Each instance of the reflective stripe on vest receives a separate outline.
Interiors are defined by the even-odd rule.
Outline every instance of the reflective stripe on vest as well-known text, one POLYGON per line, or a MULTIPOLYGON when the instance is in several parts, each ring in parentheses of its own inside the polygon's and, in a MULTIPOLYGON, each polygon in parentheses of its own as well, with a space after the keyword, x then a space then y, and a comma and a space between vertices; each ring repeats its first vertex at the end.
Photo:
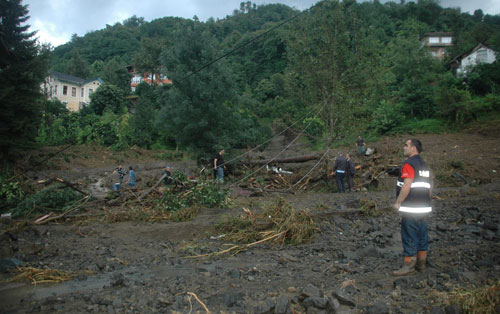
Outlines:
POLYGON ((430 183, 424 182, 415 182, 411 184, 411 188, 425 188, 430 189, 431 187, 430 183))
POLYGON ((412 213, 428 213, 432 211, 432 207, 414 207, 400 206, 399 211, 403 212, 412 213))
MULTIPOLYGON (((430 183, 422 182, 415 182, 411 184, 411 188, 425 188, 430 189, 431 187, 430 183)), ((398 187, 403 187, 404 183, 405 182, 402 182, 398 181, 397 184, 398 187)))
POLYGON ((345 171, 343 170, 336 170, 336 172, 341 173, 345 173, 345 171))

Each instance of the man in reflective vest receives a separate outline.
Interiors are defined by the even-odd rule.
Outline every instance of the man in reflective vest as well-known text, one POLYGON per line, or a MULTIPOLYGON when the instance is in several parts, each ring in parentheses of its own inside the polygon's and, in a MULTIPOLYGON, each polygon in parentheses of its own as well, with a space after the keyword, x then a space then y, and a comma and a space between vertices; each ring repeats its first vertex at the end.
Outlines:
POLYGON ((428 246, 427 219, 432 210, 431 203, 431 197, 432 193, 431 184, 430 171, 427 165, 420 155, 422 151, 422 143, 417 139, 406 140, 404 147, 404 155, 408 158, 403 165, 397 184, 397 199, 394 207, 402 214, 401 231, 402 242, 404 251, 404 263, 402 268, 392 273, 398 276, 414 273, 416 269, 420 271, 425 270, 428 246))

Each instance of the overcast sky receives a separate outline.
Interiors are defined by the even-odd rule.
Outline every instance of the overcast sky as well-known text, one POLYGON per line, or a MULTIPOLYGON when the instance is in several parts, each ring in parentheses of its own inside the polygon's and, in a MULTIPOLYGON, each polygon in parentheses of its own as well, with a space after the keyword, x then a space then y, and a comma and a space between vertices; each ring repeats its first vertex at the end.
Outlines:
MULTIPOLYGON (((112 25, 122 21, 134 15, 138 17, 144 17, 146 21, 167 16, 176 16, 186 18, 192 18, 195 14, 202 21, 206 21, 209 17, 222 18, 233 13, 233 9, 239 9, 242 0, 144 0, 140 1, 134 0, 24 0, 22 4, 28 4, 31 18, 27 21, 31 26, 31 30, 38 30, 37 36, 41 42, 49 42, 54 46, 58 46, 70 40, 72 34, 82 36, 89 32, 105 28, 106 24, 112 25)), ((460 7, 462 12, 468 12, 472 14, 476 9, 482 9, 485 14, 495 15, 500 14, 500 0, 440 0, 441 7, 460 7)), ((300 10, 307 9, 317 2, 317 0, 253 0, 258 5, 272 3, 282 3, 300 10)))

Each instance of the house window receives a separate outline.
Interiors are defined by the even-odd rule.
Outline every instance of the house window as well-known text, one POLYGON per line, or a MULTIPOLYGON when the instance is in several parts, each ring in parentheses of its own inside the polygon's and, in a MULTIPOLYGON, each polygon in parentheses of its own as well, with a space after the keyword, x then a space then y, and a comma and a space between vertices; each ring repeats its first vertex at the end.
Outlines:
POLYGON ((54 88, 54 95, 57 95, 57 89, 58 85, 55 85, 54 88))
POLYGON ((430 37, 429 39, 429 43, 432 44, 439 43, 439 37, 430 37))
POLYGON ((67 95, 68 93, 68 86, 64 85, 63 86, 63 95, 67 95))
POLYGON ((76 88, 77 87, 72 87, 72 96, 75 97, 76 97, 76 91, 77 93, 76 88))
POLYGON ((89 87, 89 96, 93 93, 93 89, 90 89, 89 87))
POLYGON ((442 37, 441 40, 442 43, 447 44, 451 44, 452 42, 452 38, 450 37, 442 37))
POLYGON ((81 96, 83 99, 84 95, 84 88, 81 88, 81 96))

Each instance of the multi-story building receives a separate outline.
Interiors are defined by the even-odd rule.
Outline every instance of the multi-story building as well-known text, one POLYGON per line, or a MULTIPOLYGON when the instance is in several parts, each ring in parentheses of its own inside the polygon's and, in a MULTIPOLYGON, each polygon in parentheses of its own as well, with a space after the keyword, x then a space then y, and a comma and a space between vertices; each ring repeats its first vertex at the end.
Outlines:
POLYGON ((476 47, 469 51, 454 58, 451 62, 451 67, 457 76, 461 76, 465 75, 475 66, 481 64, 490 64, 496 61, 497 56, 497 52, 486 46, 482 44, 478 44, 476 47))
POLYGON ((425 33, 423 39, 423 44, 429 51, 432 56, 436 58, 442 58, 448 55, 450 53, 446 50, 453 46, 453 33, 449 32, 431 32, 429 33, 425 33))
POLYGON ((143 73, 140 73, 135 70, 134 66, 130 65, 126 67, 129 73, 132 75, 131 82, 130 86, 132 91, 135 91, 136 88, 140 83, 145 82, 150 85, 157 85, 172 84, 172 81, 162 74, 156 74, 150 75, 152 74, 147 72, 143 73))
POLYGON ((77 111, 81 109, 86 105, 90 103, 90 95, 104 82, 99 78, 91 79, 87 80, 70 75, 61 73, 60 72, 50 71, 48 76, 42 84, 42 92, 50 99, 57 99, 66 105, 67 109, 71 111, 77 111))

